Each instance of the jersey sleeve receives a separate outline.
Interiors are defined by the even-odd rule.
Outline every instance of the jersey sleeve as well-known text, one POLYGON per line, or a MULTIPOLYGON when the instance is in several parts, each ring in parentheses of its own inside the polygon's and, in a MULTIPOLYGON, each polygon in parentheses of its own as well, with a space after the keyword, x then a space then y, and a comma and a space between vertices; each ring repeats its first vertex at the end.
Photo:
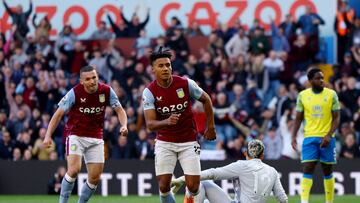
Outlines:
POLYGON ((203 89, 200 88, 194 80, 187 78, 188 82, 190 97, 197 100, 201 97, 202 93, 204 92, 203 89))
POLYGON ((223 167, 207 169, 208 170, 201 171, 201 180, 220 180, 231 179, 235 178, 239 176, 239 171, 241 171, 242 170, 241 163, 242 162, 238 161, 227 165, 223 167))
POLYGON ((155 100, 154 97, 150 90, 147 88, 145 88, 143 92, 142 98, 143 108, 144 112, 145 110, 154 109, 155 109, 155 102, 154 104, 155 100))
POLYGON ((282 186, 279 175, 278 174, 276 170, 274 168, 274 170, 276 174, 276 179, 274 184, 273 191, 274 195, 279 202, 282 203, 286 203, 288 202, 288 198, 283 187, 282 186))
POLYGON ((302 101, 302 94, 300 93, 297 98, 296 107, 296 111, 299 112, 303 112, 304 110, 303 104, 302 101))
POLYGON ((112 108, 121 107, 122 107, 122 106, 114 90, 110 87, 110 105, 112 108))
POLYGON ((75 103, 75 94, 73 89, 71 89, 60 101, 58 104, 58 107, 62 109, 67 113, 75 103))
POLYGON ((338 97, 335 91, 333 91, 333 97, 332 101, 333 99, 332 106, 332 111, 336 111, 340 110, 340 105, 338 97))

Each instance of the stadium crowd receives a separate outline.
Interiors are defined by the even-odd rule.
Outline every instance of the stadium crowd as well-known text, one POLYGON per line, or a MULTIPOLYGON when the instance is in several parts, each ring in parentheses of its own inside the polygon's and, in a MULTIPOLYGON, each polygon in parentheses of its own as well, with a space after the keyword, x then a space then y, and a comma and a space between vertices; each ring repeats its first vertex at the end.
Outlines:
MULTIPOLYGON (((49 20, 45 17, 39 21, 32 12, 32 5, 25 13, 19 5, 16 11, 11 11, 4 0, 3 3, 13 22, 11 30, 0 35, 0 158, 8 160, 51 160, 64 159, 64 144, 63 131, 65 122, 63 120, 54 134, 55 146, 45 149, 42 144, 50 118, 61 99, 70 88, 77 84, 80 68, 87 64, 95 65, 102 81, 110 84, 115 91, 127 113, 129 133, 128 137, 119 136, 120 125, 116 116, 111 108, 106 109, 106 117, 104 131, 107 159, 150 159, 154 157, 154 134, 146 130, 141 103, 141 95, 147 84, 153 80, 148 57, 151 51, 163 46, 173 51, 172 65, 174 74, 192 78, 210 95, 213 100, 217 135, 216 141, 206 141, 198 136, 203 150, 224 150, 227 158, 243 159, 247 141, 256 138, 263 140, 265 147, 265 159, 300 159, 299 152, 294 151, 291 146, 291 133, 294 121, 296 98, 300 90, 307 87, 306 71, 310 65, 315 64, 324 70, 328 86, 337 91, 341 105, 341 126, 336 133, 338 156, 351 159, 360 156, 360 18, 356 18, 353 10, 343 0, 338 9, 334 29, 342 46, 338 47, 338 62, 334 64, 325 64, 318 27, 326 22, 308 7, 305 13, 296 20, 290 14, 278 25, 270 18, 271 27, 267 32, 256 18, 251 27, 245 29, 239 21, 230 27, 221 22, 206 36, 196 21, 187 27, 175 16, 171 19, 171 23, 162 36, 151 38, 147 36, 146 25, 149 20, 149 15, 141 21, 136 9, 130 20, 123 16, 120 24, 116 24, 107 12, 107 18, 91 36, 91 40, 109 40, 105 46, 95 42, 86 47, 83 41, 78 39, 70 24, 65 25, 53 42, 49 39, 51 27, 49 20), (208 43, 199 58, 190 51, 187 39, 196 36, 208 37, 208 43), (136 38, 133 51, 130 57, 125 57, 122 51, 117 46, 115 38, 136 38), (31 33, 26 22, 31 15, 35 32, 31 33), (345 23, 345 27, 337 25, 345 23)), ((193 109, 199 132, 203 132, 205 123, 204 113, 201 105, 195 103, 193 109)))

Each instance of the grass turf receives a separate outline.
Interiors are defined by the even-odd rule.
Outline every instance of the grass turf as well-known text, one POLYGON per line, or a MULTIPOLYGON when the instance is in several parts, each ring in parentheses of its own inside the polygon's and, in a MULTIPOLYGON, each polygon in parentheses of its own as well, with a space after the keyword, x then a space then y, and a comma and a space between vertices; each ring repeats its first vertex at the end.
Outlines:
MULTIPOLYGON (((121 196, 113 195, 106 197, 96 195, 90 199, 89 203, 119 203, 123 202, 130 203, 159 203, 159 197, 157 196, 146 197, 132 196, 123 197, 121 196)), ((58 203, 58 196, 42 195, 0 195, 0 203, 58 203)), ((360 196, 350 195, 343 196, 335 196, 334 202, 339 203, 355 203, 360 202, 360 196)), ((310 199, 311 203, 325 203, 324 195, 311 195, 310 199)), ((300 196, 290 196, 289 199, 289 203, 296 203, 300 202, 300 196)), ((77 196, 71 196, 69 203, 77 202, 77 196)), ((177 195, 176 198, 177 202, 182 202, 183 195, 177 195)), ((271 203, 277 202, 273 198, 267 202, 271 203)))

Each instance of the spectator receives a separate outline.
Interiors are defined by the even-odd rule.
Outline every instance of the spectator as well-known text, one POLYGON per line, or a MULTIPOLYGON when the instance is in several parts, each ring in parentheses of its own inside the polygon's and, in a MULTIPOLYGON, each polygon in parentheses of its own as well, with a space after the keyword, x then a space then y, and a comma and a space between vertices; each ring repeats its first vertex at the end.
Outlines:
POLYGON ((214 57, 217 55, 218 51, 218 50, 222 50, 224 45, 223 42, 223 40, 218 36, 216 32, 212 32, 209 36, 209 42, 207 46, 207 51, 210 52, 211 56, 214 57))
POLYGON ((11 139, 10 133, 7 131, 3 131, 2 134, 2 140, 0 142, 0 158, 6 160, 10 160, 12 157, 12 153, 15 146, 15 142, 11 139))
POLYGON ((197 21, 196 20, 191 23, 191 26, 188 27, 185 32, 185 35, 189 37, 199 36, 203 36, 204 35, 197 21))
POLYGON ((26 149, 23 154, 23 160, 26 161, 32 160, 33 156, 32 158, 32 153, 30 149, 26 149))
POLYGON ((37 53, 39 52, 41 53, 43 57, 48 58, 52 52, 52 46, 49 44, 48 37, 47 37, 43 35, 41 35, 38 39, 38 40, 35 46, 36 46, 35 48, 37 53))
POLYGON ((151 43, 151 39, 146 35, 146 32, 143 28, 140 32, 140 36, 136 39, 134 47, 136 48, 137 52, 136 56, 139 58, 143 57, 145 54, 146 48, 150 47, 151 43))
POLYGON ((291 14, 287 14, 285 18, 285 21, 281 23, 279 27, 283 29, 284 34, 289 41, 291 41, 294 36, 295 36, 297 25, 295 21, 294 20, 293 16, 291 14))
POLYGON ((32 19, 32 23, 35 29, 35 42, 39 42, 40 38, 44 37, 47 41, 48 40, 50 35, 51 25, 47 16, 43 17, 38 25, 37 23, 36 25, 36 20, 37 14, 34 14, 33 18, 32 19))
POLYGON ((21 160, 22 154, 21 155, 21 150, 18 148, 14 148, 12 156, 12 160, 14 161, 18 161, 21 160))
POLYGON ((265 159, 271 160, 275 160, 280 159, 281 155, 282 147, 282 142, 281 137, 277 131, 275 126, 272 126, 265 134, 264 139, 263 137, 263 142, 265 146, 265 159))
POLYGON ((347 0, 341 0, 340 4, 338 7, 338 11, 337 9, 334 25, 335 31, 337 35, 337 58, 340 63, 344 62, 343 61, 343 57, 346 51, 349 50, 350 35, 351 29, 353 26, 355 14, 355 10, 350 7, 347 0))
MULTIPOLYGON (((280 135, 282 139, 282 145, 281 158, 284 159, 299 159, 300 157, 299 151, 295 151, 292 147, 291 144, 291 132, 293 131, 294 123, 294 119, 291 112, 287 109, 281 117, 279 126, 278 130, 280 135)), ((298 143, 302 143, 303 136, 297 136, 297 141, 298 143)))
POLYGON ((147 8, 147 13, 146 18, 141 24, 140 22, 138 14, 139 6, 136 7, 135 11, 132 16, 131 21, 127 20, 124 15, 123 8, 123 6, 120 7, 120 12, 122 20, 123 20, 127 27, 128 33, 128 37, 139 37, 140 35, 140 31, 145 28, 145 27, 149 20, 150 16, 150 8, 147 8))
MULTIPOLYGON (((10 110, 9 121, 10 119, 13 123, 15 127, 16 123, 24 127, 29 126, 29 124, 31 117, 31 111, 28 105, 25 104, 21 93, 16 93, 15 92, 15 87, 10 85, 9 82, 5 82, 6 91, 6 97, 10 106, 10 110), (13 94, 14 92, 15 94, 15 99, 13 95, 13 94)), ((18 130, 21 129, 18 125, 18 127, 14 128, 18 130)))
POLYGON ((55 172, 53 177, 49 180, 48 185, 48 194, 60 194, 61 184, 61 182, 64 176, 65 176, 66 170, 64 166, 59 166, 61 167, 58 167, 56 172, 55 172))
POLYGON ((309 65, 311 64, 312 60, 312 53, 314 52, 311 47, 305 35, 298 35, 296 39, 291 45, 291 50, 289 54, 289 60, 291 60, 292 66, 292 72, 295 73, 298 71, 303 72, 305 72, 309 65))
MULTIPOLYGON (((171 37, 169 38, 173 37, 174 33, 174 30, 177 28, 175 27, 182 26, 181 21, 175 16, 174 15, 171 19, 169 27, 166 30, 166 37, 171 37)), ((154 49, 157 50, 159 49, 154 49)))
POLYGON ((147 141, 148 137, 147 133, 145 129, 141 129, 138 134, 138 138, 135 142, 135 147, 137 156, 140 160, 144 160, 149 158, 153 158, 154 156, 154 146, 153 146, 147 141))
POLYGON ((275 95, 280 86, 280 74, 284 69, 284 65, 282 60, 277 57, 276 52, 273 50, 269 52, 269 57, 265 59, 263 63, 265 71, 268 73, 269 81, 269 87, 266 89, 263 102, 266 107, 268 104, 275 95))
POLYGON ((239 135, 232 141, 228 142, 226 148, 228 156, 226 157, 229 159, 245 160, 246 158, 245 153, 247 149, 246 149, 244 136, 240 135, 239 135))
POLYGON ((360 91, 357 87, 356 89, 356 79, 353 77, 349 77, 351 78, 348 78, 344 87, 345 90, 340 92, 339 95, 339 101, 341 101, 351 112, 353 115, 358 109, 358 107, 356 103, 353 102, 358 100, 357 99, 360 95, 360 91))
POLYGON ((263 26, 261 26, 259 19, 256 19, 256 17, 253 21, 253 23, 249 30, 249 35, 252 39, 253 36, 254 38, 255 32, 257 29, 260 30, 264 30, 263 26))
POLYGON ((225 47, 226 53, 229 57, 234 59, 240 56, 241 55, 246 55, 249 48, 250 43, 249 39, 245 36, 245 32, 244 29, 240 28, 239 27, 238 34, 233 35, 233 37, 226 43, 225 47))
POLYGON ((66 25, 62 28, 64 29, 60 32, 58 37, 55 43, 55 52, 58 56, 59 52, 61 52, 66 54, 66 53, 74 50, 74 43, 76 42, 77 38, 71 26, 72 25, 66 25))
POLYGON ((350 33, 351 37, 350 36, 351 43, 351 47, 358 47, 356 48, 360 47, 360 17, 356 17, 354 23, 354 24, 351 30, 351 35, 350 33))
POLYGON ((39 136, 36 140, 32 149, 32 153, 37 160, 50 160, 50 156, 51 152, 55 150, 55 145, 51 145, 50 147, 46 148, 43 145, 43 141, 45 137, 46 132, 46 128, 40 128, 39 132, 39 136))
MULTIPOLYGON (((177 27, 176 27, 174 31, 174 35, 167 41, 166 46, 167 46, 173 50, 176 54, 176 57, 181 59, 182 61, 186 60, 187 57, 189 53, 189 47, 186 39, 183 32, 183 28, 179 26, 177 27)), ((176 67, 175 65, 174 67, 176 67)))
POLYGON ((21 4, 18 4, 16 7, 16 11, 11 10, 8 6, 5 0, 3 0, 3 3, 6 10, 8 12, 12 19, 12 23, 17 26, 17 28, 15 32, 15 39, 17 39, 23 41, 26 37, 27 33, 29 32, 29 28, 27 22, 28 19, 32 11, 32 5, 33 7, 32 0, 30 0, 30 2, 29 9, 25 12, 23 12, 23 8, 21 4))
POLYGON ((345 143, 341 148, 340 157, 350 159, 359 158, 360 156, 360 152, 359 147, 356 143, 355 141, 355 137, 353 134, 349 134, 346 136, 345 143))
POLYGON ((341 77, 345 77, 356 76, 357 74, 357 70, 356 65, 353 60, 352 56, 350 52, 346 52, 344 56, 343 57, 343 62, 344 63, 340 64, 340 75, 341 77))
POLYGON ((272 49, 276 52, 278 56, 281 56, 285 54, 290 51, 290 46, 287 38, 285 34, 284 36, 284 31, 282 27, 279 26, 278 28, 272 18, 271 21, 271 33, 272 33, 271 37, 272 45, 272 49))
MULTIPOLYGON (((98 29, 91 34, 90 39, 97 40, 101 40, 103 39, 108 40, 113 38, 113 33, 112 33, 108 30, 106 26, 106 22, 105 21, 101 21, 99 25, 98 29)), ((111 18, 110 19, 111 21, 111 18)))
POLYGON ((219 139, 224 143, 219 143, 216 147, 216 149, 223 149, 226 144, 234 139, 236 135, 236 131, 234 127, 231 124, 231 122, 229 116, 234 113, 235 109, 235 107, 230 105, 226 94, 222 92, 220 92, 220 93, 216 95, 216 101, 214 104, 214 112, 215 126, 217 134, 217 139, 219 139))
POLYGON ((218 26, 218 27, 215 31, 219 37, 223 40, 224 44, 226 44, 238 30, 234 28, 229 28, 227 24, 225 23, 220 23, 218 26))
POLYGON ((112 76, 112 72, 111 71, 106 65, 106 58, 104 57, 101 49, 97 47, 95 47, 93 51, 93 56, 94 56, 89 62, 90 65, 94 66, 99 73, 100 78, 101 78, 108 83, 110 82, 112 76))
POLYGON ((311 6, 307 6, 306 9, 306 13, 301 16, 300 17, 298 23, 298 27, 300 27, 302 31, 303 32, 301 33, 306 35, 309 41, 308 41, 313 52, 310 52, 313 54, 313 58, 315 58, 315 56, 319 50, 319 25, 325 25, 325 21, 317 14, 313 12, 311 6))
POLYGON ((110 24, 115 34, 115 38, 121 38, 128 37, 129 35, 128 29, 124 21, 120 21, 119 25, 116 25, 110 16, 108 12, 109 11, 106 11, 107 17, 110 24))
POLYGON ((111 154, 110 158, 117 159, 130 159, 131 157, 131 148, 128 142, 128 138, 123 136, 118 136, 117 140, 117 144, 111 149, 111 154))
POLYGON ((268 52, 270 48, 269 43, 267 38, 264 34, 264 30, 259 27, 256 27, 254 33, 254 35, 250 41, 250 51, 252 55, 262 55, 268 53, 268 52))

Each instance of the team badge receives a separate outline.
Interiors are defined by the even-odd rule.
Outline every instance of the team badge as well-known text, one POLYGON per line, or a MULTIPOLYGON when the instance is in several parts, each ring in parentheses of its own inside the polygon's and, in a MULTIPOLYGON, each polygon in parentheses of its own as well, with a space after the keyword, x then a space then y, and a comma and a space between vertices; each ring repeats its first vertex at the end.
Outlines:
POLYGON ((99 97, 99 101, 102 103, 106 102, 105 101, 105 94, 100 94, 99 97))
POLYGON ((77 145, 76 144, 72 144, 70 148, 72 152, 73 151, 76 151, 77 147, 77 145))
POLYGON ((185 96, 184 92, 182 88, 176 90, 178 98, 183 98, 185 96))

